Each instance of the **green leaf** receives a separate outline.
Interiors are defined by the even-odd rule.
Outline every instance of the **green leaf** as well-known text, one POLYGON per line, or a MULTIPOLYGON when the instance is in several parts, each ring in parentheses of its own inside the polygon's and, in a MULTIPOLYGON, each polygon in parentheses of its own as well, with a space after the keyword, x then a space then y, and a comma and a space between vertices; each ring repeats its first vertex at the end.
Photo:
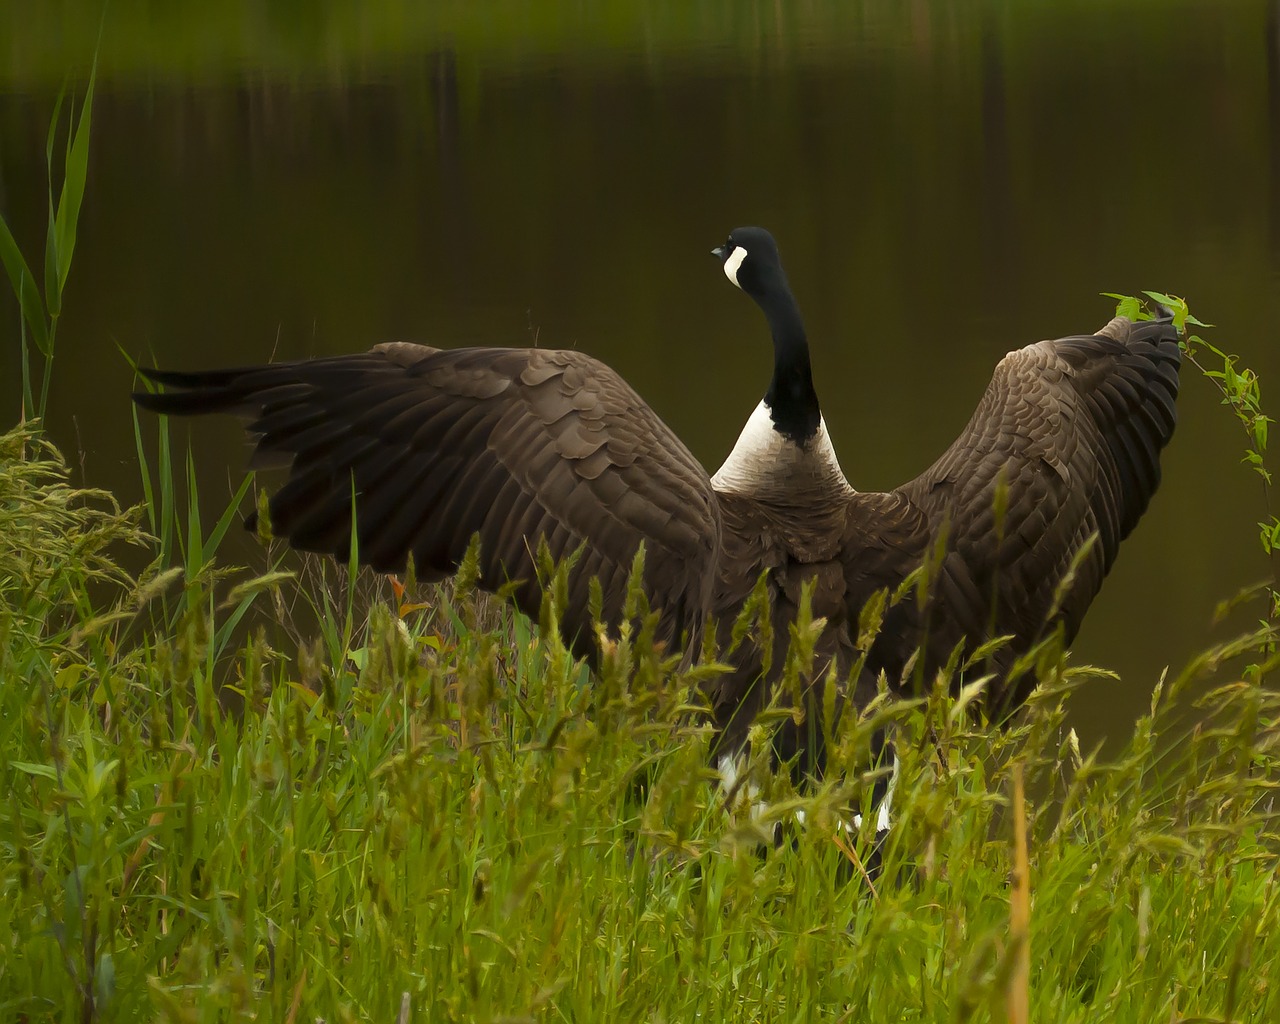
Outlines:
POLYGON ((29 775, 43 777, 57 782, 57 774, 54 766, 21 761, 11 761, 10 765, 17 770, 29 775))
POLYGON ((0 217, 0 259, 5 265, 14 293, 18 300, 25 321, 39 351, 45 355, 49 355, 49 341, 47 323, 44 306, 30 270, 6 223, 0 217))
POLYGON ((94 974, 94 981, 98 1006, 105 1007, 110 1004, 116 992, 116 973, 113 954, 106 952, 99 957, 94 974))
POLYGON ((56 213, 53 192, 53 152, 61 117, 61 111, 66 92, 65 83, 58 94, 50 121, 46 144, 47 199, 48 207, 44 276, 45 301, 50 317, 57 317, 61 309, 61 289, 58 277, 58 252, 56 227, 56 213))
POLYGON ((1143 294, 1155 301, 1172 309, 1176 312, 1185 305, 1181 299, 1163 293, 1150 290, 1144 290, 1143 294))
POLYGON ((57 274, 57 262, 56 241, 54 229, 55 220, 50 216, 45 253, 45 264, 44 269, 46 306, 50 317, 57 318, 61 311, 61 291, 57 274))
POLYGON ((314 706, 318 699, 319 695, 302 684, 296 681, 288 680, 285 684, 301 697, 308 707, 314 706))
MULTIPOLYGON (((207 563, 213 560, 231 524, 238 516, 244 496, 248 491, 254 479, 254 475, 250 473, 245 475, 231 500, 221 514, 207 541, 201 547, 201 562, 207 563)), ((193 477, 192 490, 194 502, 195 486, 193 477)))
POLYGON ((188 501, 187 508, 187 543, 184 554, 189 579, 193 580, 204 569, 204 556, 202 544, 203 535, 193 454, 189 446, 186 453, 186 472, 188 501))
MULTIPOLYGON (((46 141, 46 167, 52 169, 53 148, 57 133, 57 126, 60 122, 61 109, 65 96, 66 90, 65 83, 59 91, 55 100, 55 104, 46 141)), ((52 182, 50 178, 49 187, 50 203, 52 207, 52 182)))
POLYGON ((1133 320, 1138 319, 1141 311, 1141 301, 1134 296, 1117 293, 1103 293, 1105 297, 1117 299, 1116 315, 1133 320))
POLYGON ((87 177, 92 105, 96 78, 97 56, 96 51, 84 100, 67 153, 65 175, 56 217, 57 276, 60 290, 65 285, 75 245, 78 221, 87 177))
POLYGON ((176 544, 175 535, 177 525, 174 513, 174 491, 173 466, 171 456, 170 427, 168 417, 158 417, 157 473, 159 478, 159 488, 160 550, 168 555, 173 553, 176 544))

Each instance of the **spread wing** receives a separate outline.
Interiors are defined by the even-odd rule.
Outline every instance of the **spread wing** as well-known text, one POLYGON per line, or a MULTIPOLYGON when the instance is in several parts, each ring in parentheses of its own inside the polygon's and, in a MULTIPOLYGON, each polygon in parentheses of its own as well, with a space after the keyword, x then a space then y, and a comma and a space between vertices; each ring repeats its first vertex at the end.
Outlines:
MULTIPOLYGON (((1014 634, 1016 643, 1003 664, 1058 622, 1070 641, 1116 557, 1120 543, 1136 525, 1160 482, 1159 455, 1174 431, 1181 356, 1177 332, 1168 318, 1136 323, 1117 317, 1096 334, 1041 342, 1011 353, 1002 360, 968 426, 944 455, 919 477, 889 494, 858 494, 851 505, 845 569, 851 607, 859 607, 877 588, 897 585, 904 564, 917 565, 945 529, 945 555, 932 576, 930 601, 924 613, 908 599, 887 618, 874 658, 893 678, 922 637, 935 665, 964 637, 972 647, 990 636, 1014 634), (1097 535, 1055 614, 1055 593, 1083 546, 1097 535)), ((1026 694, 1015 691, 1005 696, 1015 702, 1026 694)))
POLYGON ((524 580, 514 597, 525 611, 536 616, 540 599, 533 559, 542 538, 558 560, 586 545, 572 579, 564 629, 589 649, 588 580, 599 577, 607 619, 617 621, 634 555, 642 540, 646 549, 646 584, 672 641, 699 624, 706 610, 721 529, 719 511, 706 472, 682 443, 621 377, 596 359, 574 351, 479 348, 446 350, 396 342, 356 355, 210 372, 143 371, 167 391, 133 396, 144 407, 167 414, 233 412, 245 417, 256 440, 254 466, 282 462, 289 468, 287 481, 269 502, 273 531, 297 549, 348 557, 353 493, 360 561, 381 571, 403 570, 409 555, 424 578, 453 573, 475 533, 480 536, 481 584, 493 589, 510 580, 524 580))

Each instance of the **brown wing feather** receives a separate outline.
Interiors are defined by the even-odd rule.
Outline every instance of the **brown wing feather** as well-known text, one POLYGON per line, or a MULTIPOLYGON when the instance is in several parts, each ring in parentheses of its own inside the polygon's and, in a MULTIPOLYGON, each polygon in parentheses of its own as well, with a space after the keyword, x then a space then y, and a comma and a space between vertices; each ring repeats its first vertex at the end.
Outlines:
POLYGON ((482 583, 494 588, 513 578, 528 581, 515 596, 525 610, 536 615, 539 597, 532 558, 543 538, 556 558, 567 557, 585 542, 584 570, 573 577, 566 631, 587 641, 587 578, 601 576, 609 618, 620 614, 626 578, 641 539, 646 545, 646 581, 656 604, 664 607, 664 630, 671 641, 698 627, 707 609, 722 525, 707 473, 681 442, 617 374, 601 362, 578 352, 529 349, 435 349, 396 342, 357 355, 205 373, 144 372, 168 390, 134 395, 140 405, 167 414, 234 412, 246 417, 256 443, 253 464, 287 464, 289 477, 270 502, 273 529, 295 548, 346 557, 350 545, 352 496, 354 492, 360 561, 384 572, 403 569, 410 553, 423 576, 451 574, 475 533, 480 534, 482 583))
MULTIPOLYGON (((945 526, 948 546, 935 580, 927 618, 908 599, 886 623, 873 660, 895 678, 908 654, 922 638, 935 665, 964 637, 972 646, 991 635, 1014 634, 1014 651, 1023 650, 1050 626, 1061 623, 1070 642, 1117 554, 1119 545, 1139 521, 1160 481, 1159 454, 1173 434, 1181 357, 1177 332, 1168 319, 1137 323, 1118 317, 1096 334, 1042 342, 1008 354, 1002 361, 968 425, 948 451, 919 477, 890 494, 858 494, 852 501, 845 557, 851 605, 859 605, 878 588, 895 586, 904 569, 917 566, 945 526), (1050 617, 1057 588, 1084 544, 1098 535, 1052 623, 1050 617), (1006 508, 998 526, 995 496, 1001 486, 1007 487, 1006 508)), ((1026 694, 1017 689, 1005 696, 1014 703, 1026 694)))

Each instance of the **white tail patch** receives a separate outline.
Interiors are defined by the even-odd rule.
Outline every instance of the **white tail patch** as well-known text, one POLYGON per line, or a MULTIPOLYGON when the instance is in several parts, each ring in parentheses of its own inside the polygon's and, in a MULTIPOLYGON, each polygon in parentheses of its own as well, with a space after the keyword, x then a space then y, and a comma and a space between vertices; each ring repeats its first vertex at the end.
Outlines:
MULTIPOLYGON (((743 757, 722 754, 717 765, 722 791, 727 799, 741 800, 743 795, 738 790, 740 772, 745 765, 743 757)), ((895 752, 889 781, 885 793, 876 810, 876 833, 879 838, 890 830, 892 823, 892 800, 900 772, 900 762, 895 752)), ((749 780, 745 787, 745 798, 748 803, 750 819, 759 824, 767 810, 769 804, 759 799, 759 787, 749 780)), ((861 829, 863 820, 862 813, 855 813, 851 825, 842 822, 839 827, 844 831, 851 834, 861 829)), ((796 820, 802 827, 806 821, 804 809, 796 809, 793 813, 796 820)))
MULTIPOLYGON (((892 822, 891 814, 892 800, 900 771, 900 763, 895 751, 893 758, 893 765, 888 784, 885 794, 876 811, 876 828, 877 834, 886 832, 890 829, 892 822)), ((855 829, 860 829, 862 825, 862 814, 854 814, 853 822, 855 829)))
MULTIPOLYGON (((726 798, 736 800, 741 798, 738 788, 741 769, 745 767, 742 757, 725 754, 720 757, 718 765, 721 788, 726 798)), ((753 822, 759 822, 768 806, 764 801, 759 800, 759 786, 749 780, 745 785, 746 797, 750 807, 750 817, 753 822)))

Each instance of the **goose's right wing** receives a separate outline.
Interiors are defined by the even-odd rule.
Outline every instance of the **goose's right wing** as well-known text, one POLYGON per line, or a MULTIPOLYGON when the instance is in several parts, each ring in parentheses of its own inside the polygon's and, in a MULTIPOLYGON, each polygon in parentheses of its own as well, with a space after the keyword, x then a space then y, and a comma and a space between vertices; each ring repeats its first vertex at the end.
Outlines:
POLYGON ((134 395, 140 406, 170 414, 233 412, 245 417, 257 442, 254 464, 285 463, 289 479, 270 501, 272 528, 294 548, 348 557, 354 492, 360 562, 388 572, 402 569, 411 553, 421 575, 447 575, 455 570, 474 533, 480 535, 482 584, 495 589, 509 579, 526 581, 515 596, 522 609, 536 616, 540 598, 533 559, 543 538, 555 558, 565 558, 585 542, 584 554, 572 578, 565 630, 587 642, 589 578, 601 579, 607 618, 617 619, 633 558, 642 540, 646 547, 646 580, 672 640, 697 624, 706 607, 720 535, 720 516, 706 471, 623 379, 602 363, 578 352, 531 349, 436 349, 397 342, 355 355, 203 373, 143 371, 167 391, 134 395))

